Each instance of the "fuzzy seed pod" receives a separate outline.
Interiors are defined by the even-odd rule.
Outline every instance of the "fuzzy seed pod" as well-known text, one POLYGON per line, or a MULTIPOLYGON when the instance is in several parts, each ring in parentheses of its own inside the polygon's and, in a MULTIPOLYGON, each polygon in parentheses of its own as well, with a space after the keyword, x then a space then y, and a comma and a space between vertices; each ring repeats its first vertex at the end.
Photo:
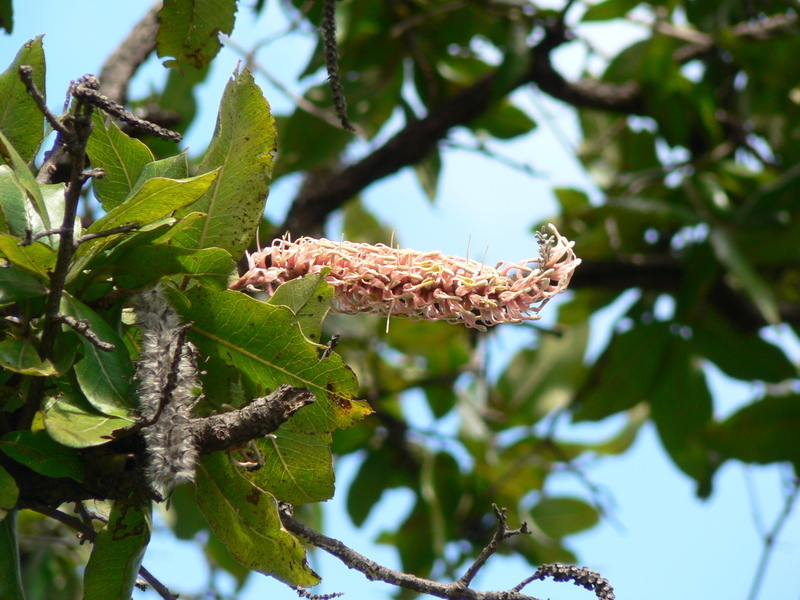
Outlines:
POLYGON ((551 235, 539 231, 540 256, 520 263, 501 263, 493 268, 473 260, 431 252, 422 252, 385 246, 304 237, 294 242, 287 238, 276 240, 271 247, 248 256, 250 270, 230 287, 272 293, 282 283, 307 274, 319 273, 326 267, 331 270, 325 279, 336 289, 332 306, 333 311, 349 314, 375 313, 421 320, 446 320, 482 330, 489 326, 501 323, 517 323, 539 319, 538 313, 550 298, 566 289, 574 269, 580 262, 573 250, 573 245, 550 224, 551 235))
POLYGON ((141 416, 148 425, 141 430, 146 444, 148 461, 146 472, 151 486, 163 497, 168 497, 175 485, 193 480, 199 452, 189 429, 190 411, 198 399, 199 382, 195 347, 185 339, 186 326, 176 311, 170 306, 158 286, 141 294, 136 301, 137 324, 142 332, 142 343, 136 374, 141 416))

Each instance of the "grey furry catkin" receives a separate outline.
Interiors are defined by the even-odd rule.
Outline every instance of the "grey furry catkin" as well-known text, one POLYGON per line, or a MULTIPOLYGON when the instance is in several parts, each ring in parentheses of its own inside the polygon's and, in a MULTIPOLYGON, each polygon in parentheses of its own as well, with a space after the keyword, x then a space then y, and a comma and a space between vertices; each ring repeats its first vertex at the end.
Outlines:
POLYGON ((177 484, 193 480, 199 453, 189 427, 191 409, 199 398, 200 384, 198 378, 195 347, 185 339, 186 325, 164 297, 161 288, 157 286, 140 294, 136 301, 137 324, 142 334, 142 341, 136 376, 139 382, 138 393, 141 416, 147 424, 142 430, 147 450, 148 463, 146 469, 148 480, 155 491, 166 499, 177 484))

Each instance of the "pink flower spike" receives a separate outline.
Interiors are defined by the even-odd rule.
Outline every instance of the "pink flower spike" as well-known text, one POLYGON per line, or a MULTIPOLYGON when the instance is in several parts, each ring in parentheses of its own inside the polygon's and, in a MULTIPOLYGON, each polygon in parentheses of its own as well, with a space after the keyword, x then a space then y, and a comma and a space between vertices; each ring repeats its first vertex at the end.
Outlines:
POLYGON ((540 247, 540 257, 517 263, 502 263, 493 268, 474 260, 433 252, 423 252, 386 246, 304 237, 294 242, 288 237, 275 240, 271 246, 248 256, 249 271, 230 287, 273 294, 278 285, 305 275, 319 273, 327 266, 330 270, 325 280, 335 288, 332 310, 347 314, 378 314, 422 320, 446 320, 482 330, 499 323, 521 323, 539 318, 539 312, 551 297, 566 290, 574 270, 580 263, 573 250, 574 243, 561 236, 553 225, 549 225, 550 235, 544 229, 536 234, 540 247))

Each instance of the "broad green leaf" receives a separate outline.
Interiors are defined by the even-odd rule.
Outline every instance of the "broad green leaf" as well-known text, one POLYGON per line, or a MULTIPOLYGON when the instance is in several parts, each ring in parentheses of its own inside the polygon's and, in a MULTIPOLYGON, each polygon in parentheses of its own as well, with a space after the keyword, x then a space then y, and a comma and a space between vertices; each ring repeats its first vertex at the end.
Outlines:
POLYGON ((278 117, 278 128, 281 133, 281 138, 278 156, 275 168, 275 179, 292 172, 312 170, 338 161, 341 153, 353 138, 352 134, 341 128, 322 120, 318 117, 298 108, 289 117, 278 117))
POLYGON ((12 338, 8 338, 0 341, 0 366, 10 370, 24 375, 43 376, 51 376, 56 374, 56 370, 50 360, 40 360, 36 346, 30 340, 21 340, 12 338))
MULTIPOLYGON (((0 596, 5 600, 26 600, 22 585, 19 550, 17 536, 17 511, 13 510, 0 523, 0 596)), ((4 482, 6 476, 10 478, 4 470, 0 467, 0 487, 4 482)), ((1 512, 3 507, 0 503, 0 518, 6 515, 1 512)))
MULTIPOLYGON (((33 99, 27 92, 19 74, 19 67, 25 65, 33 67, 33 81, 41 93, 45 94, 45 60, 42 44, 42 34, 25 43, 7 70, 0 74, 0 128, 19 153, 23 161, 27 163, 31 162, 44 136, 44 118, 33 99)), ((0 14, 5 12, 0 7, 0 14)))
POLYGON ((400 242, 393 234, 393 230, 379 221, 373 214, 366 210, 361 199, 357 197, 350 200, 344 205, 344 216, 343 231, 344 239, 349 241, 374 244, 381 243, 388 245, 396 245, 400 242))
POLYGON ((334 475, 330 448, 331 442, 331 434, 320 434, 312 435, 294 432, 281 428, 276 435, 255 441, 262 454, 264 461, 261 468, 251 473, 245 472, 245 477, 261 489, 273 495, 279 500, 295 505, 301 505, 330 499, 334 492, 334 475))
MULTIPOLYGON (((15 480, 4 468, 0 467, 0 521, 5 520, 16 505, 19 492, 15 480)), ((4 552, 0 552, 0 556, 6 557, 10 556, 4 552)), ((4 573, 2 581, 6 583, 5 575, 8 573, 4 573)), ((5 569, 8 565, 3 564, 0 569, 5 569)), ((2 583, 0 583, 0 591, 2 591, 2 583)), ((1 593, 0 597, 4 597, 1 593)))
POLYGON ((207 216, 196 223, 194 228, 177 237, 177 242, 184 247, 198 249, 213 247, 223 248, 235 256, 240 256, 248 246, 262 217, 273 167, 272 153, 276 150, 276 136, 275 123, 268 104, 249 71, 245 70, 228 81, 221 103, 213 139, 198 168, 198 173, 206 173, 218 168, 219 176, 201 199, 178 213, 179 217, 192 212, 204 212, 207 216))
POLYGON ((0 130, 0 157, 11 169, 19 185, 25 189, 27 196, 33 207, 41 219, 43 224, 43 228, 47 230, 51 229, 51 222, 41 194, 40 188, 29 168, 26 161, 22 158, 3 132, 4 131, 0 130))
POLYGON ((590 6, 583 15, 581 20, 585 22, 590 21, 602 21, 621 18, 628 12, 641 3, 640 0, 606 0, 590 6))
POLYGON ((95 111, 93 115, 94 130, 87 143, 87 151, 93 167, 99 167, 105 170, 105 177, 94 179, 92 183, 95 195, 106 212, 110 211, 120 205, 132 191, 144 166, 154 160, 152 153, 144 143, 123 133, 113 121, 100 111, 95 111))
POLYGON ((54 269, 57 257, 56 251, 40 242, 34 242, 30 245, 20 246, 21 239, 7 234, 0 234, 0 254, 6 258, 15 266, 21 270, 40 279, 49 284, 49 273, 54 269))
POLYGON ((541 336, 539 349, 533 350, 523 350, 513 359, 499 380, 496 389, 497 393, 490 400, 493 411, 498 411, 498 419, 492 425, 501 428, 517 425, 531 425, 547 414, 572 402, 587 376, 583 358, 589 334, 588 321, 568 328, 562 336, 541 336))
POLYGON ((107 525, 98 533, 93 545, 93 549, 84 573, 84 600, 130 600, 142 560, 149 542, 152 528, 152 509, 150 501, 132 497, 114 500, 107 525))
POLYGON ((235 0, 216 0, 212 2, 205 0, 165 0, 158 14, 159 29, 156 39, 158 57, 175 57, 164 62, 165 66, 180 69, 184 63, 199 69, 209 64, 221 48, 219 37, 220 33, 231 35, 235 21, 236 5, 235 0))
POLYGON ((429 201, 434 202, 436 198, 439 178, 441 171, 442 165, 440 153, 438 147, 434 147, 428 155, 414 165, 414 170, 418 181, 429 201))
POLYGON ((58 443, 74 448, 83 448, 105 444, 110 441, 114 432, 129 426, 135 421, 132 417, 127 419, 109 416, 99 412, 84 399, 75 394, 69 393, 64 393, 54 397, 48 398, 43 409, 44 426, 48 434, 58 443))
POLYGON ((727 457, 753 463, 762 464, 785 461, 792 461, 796 469, 800 467, 800 447, 797 442, 797 433, 800 429, 800 395, 789 395, 784 397, 769 396, 744 407, 711 429, 709 444, 727 457))
POLYGON ((278 512, 276 499, 247 480, 238 472, 224 452, 218 452, 202 457, 197 469, 196 480, 197 502, 214 532, 225 544, 232 555, 245 567, 274 577, 290 585, 308 588, 320 582, 319 576, 308 566, 303 547, 298 540, 283 529, 278 512))
POLYGON ((470 128, 477 133, 485 132, 493 138, 502 139, 510 139, 527 134, 537 127, 537 123, 522 110, 506 99, 482 114, 470 124, 470 128))
POLYGON ((139 177, 134 186, 133 190, 138 190, 147 180, 157 177, 176 179, 188 178, 189 174, 189 165, 186 150, 177 155, 151 162, 145 164, 139 173, 139 177))
POLYGON ((98 314, 65 292, 62 297, 61 308, 62 313, 88 322, 92 331, 100 340, 114 344, 115 348, 110 352, 102 351, 81 335, 85 356, 75 364, 74 371, 83 393, 91 404, 98 410, 106 415, 124 418, 129 418, 136 405, 134 398, 133 367, 126 346, 109 324, 98 314))
POLYGON ((0 305, 6 305, 20 300, 42 296, 47 293, 47 289, 40 281, 21 270, 14 267, 0 268, 0 305))
POLYGON ((137 248, 125 255, 124 261, 117 263, 114 272, 114 277, 118 284, 126 288, 135 289, 152 284, 165 277, 176 276, 189 276, 204 280, 208 285, 225 290, 230 275, 235 272, 235 263, 226 251, 218 248, 211 248, 199 250, 191 250, 174 246, 152 244, 137 248))
POLYGON ((348 490, 347 503, 347 510, 350 517, 356 527, 361 527, 367 519, 374 505, 378 503, 385 489, 404 485, 412 486, 412 481, 404 481, 407 475, 400 470, 393 468, 393 462, 396 458, 396 450, 387 445, 369 451, 352 481, 348 490))
POLYGON ((13 0, 0 0, 0 28, 4 29, 8 35, 12 34, 14 21, 13 18, 13 0))
POLYGON ((774 294, 766 282, 756 271, 738 247, 729 232, 719 228, 713 228, 709 235, 709 240, 718 259, 738 281, 744 292, 753 302, 765 320, 771 324, 778 324, 781 319, 774 294))
POLYGON ((587 529, 597 524, 599 520, 597 510, 582 500, 568 497, 544 497, 531 508, 531 513, 536 525, 550 537, 559 538, 587 529))
POLYGON ((153 222, 164 217, 170 213, 197 201, 209 189, 220 174, 220 170, 211 170, 201 175, 184 179, 172 179, 157 177, 149 180, 123 203, 93 223, 85 232, 90 233, 97 233, 132 222, 138 222, 142 225, 153 222))
POLYGON ((665 352, 662 356, 649 397, 652 419, 656 426, 663 445, 677 466, 686 473, 702 484, 706 483, 710 474, 709 453, 704 441, 705 432, 711 423, 713 407, 711 395, 707 385, 700 360, 690 354, 687 342, 677 335, 671 335, 665 352))
POLYGON ((366 402, 356 400, 358 387, 354 374, 335 353, 320 362, 317 345, 309 342, 294 321, 295 317, 288 308, 262 303, 242 293, 228 290, 221 291, 195 286, 188 289, 182 295, 172 292, 174 304, 186 321, 191 323, 188 336, 208 359, 205 368, 208 372, 206 378, 226 377, 220 370, 221 365, 231 365, 240 372, 245 391, 253 399, 284 383, 309 388, 318 400, 292 417, 283 427, 306 433, 323 433, 350 426, 372 412, 366 402))
POLYGON ((692 323, 692 343, 699 353, 713 362, 728 376, 743 380, 759 380, 773 383, 777 383, 797 376, 797 369, 780 348, 764 340, 757 333, 741 333, 735 326, 709 307, 705 307, 696 322, 692 323))
POLYGON ((58 443, 51 438, 46 431, 36 431, 24 430, 11 432, 0 438, 0 451, 34 471, 48 477, 56 478, 61 477, 69 477, 80 483, 84 481, 84 469, 82 460, 75 450, 58 443))
MULTIPOLYGON (((219 171, 213 171, 202 176, 180 179, 154 178, 147 181, 123 203, 92 224, 84 233, 97 233, 116 227, 135 222, 143 227, 166 217, 171 213, 194 202, 204 194, 218 175, 219 171)), ((85 242, 80 245, 76 253, 76 260, 72 266, 68 282, 79 275, 91 258, 118 241, 122 234, 117 234, 85 242)))
POLYGON ((26 209, 26 193, 23 187, 19 184, 10 167, 3 164, 0 168, 0 229, 3 233, 7 233, 21 238, 30 226, 26 209))
MULTIPOLYGON (((208 539, 203 547, 204 553, 210 564, 214 564, 215 568, 223 570, 232 576, 236 581, 235 593, 240 593, 248 579, 253 573, 236 560, 225 545, 213 531, 208 531, 208 539)), ((192 502, 196 505, 193 497, 192 502)), ((203 522, 205 525, 205 518, 203 522)))
POLYGON ((323 273, 309 275, 285 283, 278 287, 274 295, 270 298, 268 303, 275 306, 286 306, 294 313, 295 319, 305 336, 314 343, 320 343, 322 331, 322 323, 329 310, 334 291, 333 287, 323 279, 327 273, 327 268, 323 273))
POLYGON ((648 325, 638 324, 632 329, 621 334, 614 335, 609 345, 594 365, 588 379, 577 397, 579 408, 575 415, 575 421, 599 420, 613 414, 632 408, 641 401, 648 399, 648 394, 659 381, 659 370, 663 363, 670 337, 668 323, 657 322, 648 325))

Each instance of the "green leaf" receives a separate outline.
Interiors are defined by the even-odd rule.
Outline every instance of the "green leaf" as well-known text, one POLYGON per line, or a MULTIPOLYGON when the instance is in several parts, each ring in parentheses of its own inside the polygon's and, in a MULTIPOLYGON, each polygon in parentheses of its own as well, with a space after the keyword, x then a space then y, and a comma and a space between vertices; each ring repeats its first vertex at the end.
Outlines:
POLYGON ((84 573, 84 600, 130 600, 142 560, 149 542, 152 528, 151 501, 133 497, 114 500, 108 523, 98 534, 94 542, 91 554, 84 573))
POLYGON ((37 298, 46 294, 48 290, 37 279, 20 270, 13 267, 8 267, 4 269, 0 267, 0 306, 1 306, 29 298, 37 298))
POLYGON ((110 352, 102 351, 86 338, 81 336, 85 356, 75 364, 74 371, 83 393, 92 405, 105 415, 128 418, 136 408, 133 391, 134 387, 133 378, 134 370, 126 346, 107 322, 99 315, 67 293, 62 296, 61 313, 88 322, 91 330, 100 340, 114 344, 115 348, 110 352))
POLYGON ((0 231, 22 238, 30 225, 26 209, 26 193, 23 187, 19 184, 10 167, 6 165, 0 165, 0 231))
POLYGON ((56 251, 40 242, 34 242, 30 245, 20 246, 21 240, 17 237, 5 234, 0 234, 0 253, 19 269, 44 281, 49 284, 49 273, 54 269, 57 257, 56 251))
POLYGON ((660 368, 664 360, 670 338, 669 327, 667 323, 656 322, 648 325, 638 324, 632 329, 621 334, 614 335, 609 345, 594 365, 588 379, 578 395, 579 408, 575 415, 575 421, 599 420, 616 413, 632 408, 640 402, 648 399, 648 394, 656 384, 660 368))
POLYGON ((334 292, 333 287, 325 281, 328 269, 321 273, 309 275, 287 282, 279 286, 274 295, 269 299, 268 303, 274 306, 287 306, 295 316, 294 322, 298 323, 305 336, 314 343, 320 343, 322 332, 322 322, 329 311, 334 292))
POLYGON ((735 326, 709 307, 705 307, 696 322, 692 323, 692 341, 699 353, 713 362, 728 376, 742 380, 756 380, 777 383, 797 376, 797 369, 781 349, 763 339, 757 333, 743 333, 737 330, 735 326))
POLYGON ((677 466, 686 473, 702 484, 707 483, 710 473, 709 453, 704 440, 705 433, 712 420, 713 403, 705 378, 700 360, 689 353, 688 343, 677 335, 671 335, 665 354, 661 358, 653 388, 649 394, 652 419, 656 426, 663 445, 677 466))
POLYGON ((159 29, 156 39, 158 57, 175 57, 164 62, 165 66, 180 69, 184 63, 198 69, 208 65, 220 50, 221 44, 218 38, 221 33, 228 35, 232 32, 235 20, 236 4, 235 0, 217 0, 210 2, 203 0, 165 0, 162 9, 158 12, 159 29))
POLYGON ((756 271, 738 247, 729 232, 719 228, 712 228, 708 238, 718 259, 738 281, 744 292, 753 302, 765 320, 771 324, 778 324, 781 320, 774 294, 766 282, 756 271))
POLYGON ((125 288, 134 289, 153 284, 163 278, 173 276, 189 276, 206 281, 207 285, 220 289, 225 289, 230 275, 235 272, 235 263, 227 251, 217 248, 211 248, 200 250, 191 250, 174 246, 153 244, 136 248, 124 256, 124 261, 115 263, 114 277, 117 283, 125 288))
POLYGON ((641 0, 607 0, 588 7, 581 20, 584 22, 591 21, 602 21, 621 18, 631 10, 641 3, 641 0))
POLYGON ((728 457, 750 463, 765 464, 792 460, 796 469, 800 467, 800 447, 797 443, 797 433, 800 429, 800 395, 790 395, 781 397, 769 396, 744 407, 711 429, 708 444, 728 457))
MULTIPOLYGON (((13 510, 17 503, 19 491, 14 479, 4 468, 0 467, 0 521, 6 520, 9 513, 13 510)), ((2 582, 8 582, 5 578, 5 571, 0 586, 0 597, 5 597, 2 593, 2 582)), ((6 557, 11 556, 5 552, 0 552, 0 556, 6 557)), ((3 564, 0 569, 5 569, 8 565, 3 564)))
POLYGON ((189 165, 186 150, 176 155, 156 161, 146 163, 141 170, 133 189, 138 190, 147 181, 156 177, 175 179, 187 178, 189 175, 189 165))
POLYGON ((54 440, 63 445, 74 448, 83 448, 105 444, 111 440, 115 431, 128 427, 136 420, 132 418, 127 419, 109 416, 101 413, 91 406, 86 399, 71 393, 62 393, 55 397, 48 398, 43 409, 44 426, 47 432, 54 440))
POLYGON ((428 155, 420 161, 414 165, 414 170, 418 180, 429 201, 434 202, 436 198, 438 183, 442 165, 440 153, 438 147, 434 147, 428 155))
MULTIPOLYGON (((17 536, 17 511, 13 510, 0 523, 0 596, 5 600, 26 600, 22 585, 19 550, 17 536)), ((0 490, 8 476, 4 470, 0 467, 0 490)), ((0 517, 5 516, 2 511, 4 505, 0 504, 0 517)))
POLYGON ((530 512, 537 526, 549 536, 557 539, 592 527, 599 522, 599 516, 596 509, 582 500, 568 497, 545 497, 535 504, 530 512))
MULTIPOLYGON (((97 233, 137 221, 141 227, 164 218, 174 211, 193 203, 205 193, 219 174, 217 170, 200 176, 183 179, 154 178, 147 181, 122 204, 92 224, 84 233, 97 233)), ((82 243, 78 248, 68 281, 78 276, 92 257, 118 241, 123 234, 117 234, 82 243)))
POLYGON ((36 346, 28 340, 21 340, 12 338, 8 338, 0 341, 0 366, 10 370, 24 375, 43 376, 51 376, 57 374, 56 370, 50 360, 40 360, 36 346))
POLYGON ((281 429, 276 435, 255 441, 263 457, 263 465, 258 471, 244 474, 253 484, 281 500, 296 506, 326 500, 334 495, 334 475, 330 448, 331 442, 331 434, 322 434, 310 435, 281 429))
POLYGON ((84 471, 83 462, 75 450, 62 445, 53 440, 46 431, 36 431, 24 430, 11 432, 0 438, 0 450, 21 464, 42 475, 53 478, 64 477, 69 477, 80 483, 84 481, 84 471))
MULTIPOLYGON (((42 44, 42 34, 24 44, 7 70, 0 74, 0 127, 10 144, 14 146, 25 163, 31 163, 44 136, 44 118, 32 97, 28 94, 19 74, 19 67, 25 65, 33 67, 33 81, 41 93, 45 94, 45 60, 42 44)), ((4 10, 0 4, 0 15, 10 17, 10 5, 4 10)))
POLYGON ((352 134, 341 128, 333 125, 306 111, 298 108, 289 117, 278 117, 278 128, 281 133, 280 148, 276 165, 275 178, 298 171, 304 171, 335 163, 344 149, 353 139, 352 134))
POLYGON ((524 350, 514 357, 497 384, 496 392, 491 399, 492 410, 499 412, 495 427, 504 428, 517 425, 530 425, 556 409, 564 407, 572 401, 587 375, 583 360, 589 332, 588 321, 569 327, 562 336, 542 336, 537 350, 524 350))
POLYGON ((25 189, 28 198, 31 202, 34 209, 38 214, 42 221, 43 229, 47 230, 51 229, 51 223, 48 212, 42 197, 39 185, 35 180, 26 162, 19 154, 3 132, 4 131, 0 130, 0 156, 5 163, 10 167, 20 186, 25 189))
POLYGON ((0 0, 0 28, 4 28, 7 34, 11 34, 13 30, 13 0, 0 0))
POLYGON ((253 399, 283 383, 310 388, 318 401, 296 414, 282 427, 311 434, 327 432, 350 426, 372 412, 366 402, 355 400, 359 387, 352 372, 334 352, 324 361, 319 361, 318 346, 307 341, 289 309, 262 303, 242 293, 228 290, 218 291, 194 285, 180 295, 172 291, 173 305, 191 325, 187 334, 207 358, 207 378, 225 377, 224 365, 234 366, 241 375, 246 394, 253 399))
POLYGON ((253 238, 256 227, 261 221, 273 168, 273 153, 276 148, 276 134, 275 125, 268 103, 248 70, 244 70, 228 82, 221 103, 213 139, 197 171, 203 174, 218 168, 220 175, 202 198, 179 213, 179 217, 192 212, 204 212, 208 216, 196 222, 194 228, 177 236, 177 243, 185 247, 199 249, 219 246, 235 257, 241 256, 253 238))
POLYGON ((282 528, 275 498, 240 475, 225 453, 218 452, 202 457, 197 469, 196 482, 197 502, 214 532, 227 547, 231 554, 245 567, 274 577, 292 586, 309 587, 318 584, 321 579, 308 565, 303 548, 299 541, 282 528))
POLYGON ((105 177, 93 179, 92 185, 97 198, 106 212, 118 207, 133 190, 144 166, 154 160, 153 155, 145 144, 138 140, 130 137, 121 131, 114 122, 100 111, 96 111, 93 115, 94 130, 87 143, 87 151, 93 167, 99 167, 105 170, 105 177))
POLYGON ((500 139, 511 139, 528 133, 535 129, 537 124, 524 111, 512 104, 509 100, 505 100, 483 113, 470 124, 470 129, 476 132, 484 131, 492 137, 500 139))

